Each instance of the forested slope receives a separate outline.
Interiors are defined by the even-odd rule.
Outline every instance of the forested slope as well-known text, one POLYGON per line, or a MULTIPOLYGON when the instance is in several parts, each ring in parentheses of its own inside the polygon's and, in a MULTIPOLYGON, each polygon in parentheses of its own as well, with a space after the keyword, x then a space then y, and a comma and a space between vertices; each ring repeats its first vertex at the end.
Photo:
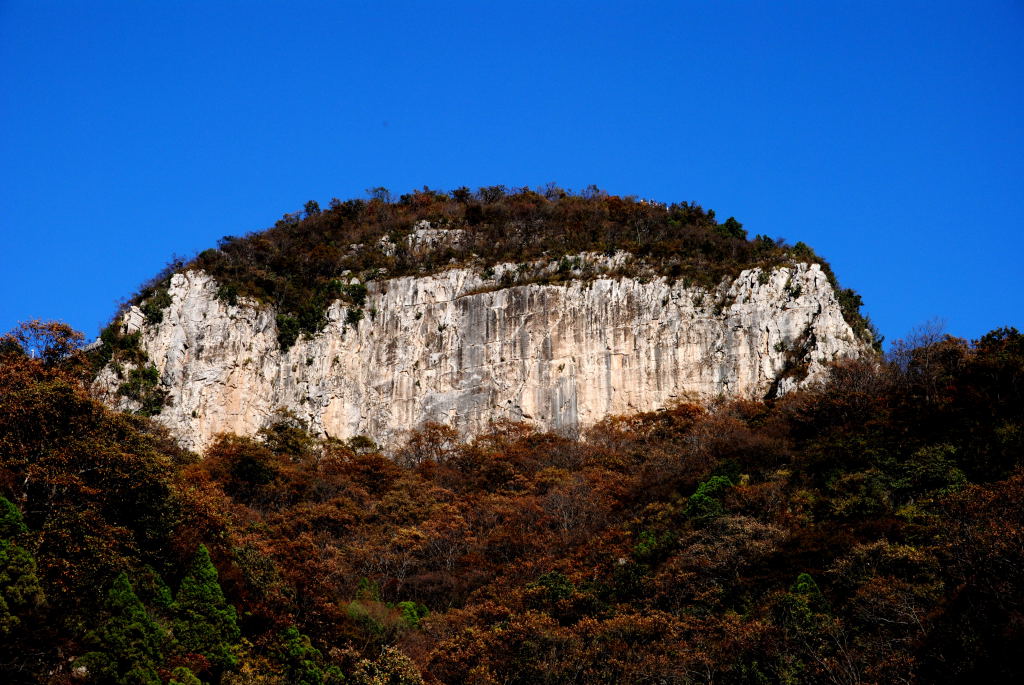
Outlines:
POLYGON ((415 683, 914 682, 1020 682, 1024 582, 1024 336, 1001 329, 972 343, 941 336, 903 347, 887 361, 852 362, 833 369, 831 383, 768 402, 728 402, 709 407, 681 405, 666 411, 605 421, 579 441, 507 424, 465 445, 443 426, 427 426, 394 454, 379 454, 371 443, 314 440, 294 421, 284 420, 254 439, 224 436, 201 459, 181 450, 147 419, 110 412, 87 394, 90 369, 74 333, 62 325, 32 324, 4 338, 0 350, 0 666, 7 682, 415 683))

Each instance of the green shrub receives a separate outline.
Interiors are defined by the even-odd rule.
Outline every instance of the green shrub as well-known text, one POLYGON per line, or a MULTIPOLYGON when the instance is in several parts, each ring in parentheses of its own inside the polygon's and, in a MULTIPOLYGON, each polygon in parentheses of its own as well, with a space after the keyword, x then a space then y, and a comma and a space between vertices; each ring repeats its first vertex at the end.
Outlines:
POLYGON ((414 628, 418 627, 421 621, 430 613, 426 606, 417 602, 409 601, 403 601, 398 603, 394 606, 401 612, 402 618, 406 625, 410 628, 414 628))
POLYGON ((341 289, 342 295, 357 308, 363 306, 366 300, 368 292, 367 287, 359 283, 344 285, 341 289))
POLYGON ((300 333, 300 325, 298 320, 295 316, 288 314, 278 314, 276 318, 276 323, 278 330, 277 339, 282 352, 287 351, 297 340, 300 333))
POLYGON ((564 574, 558 571, 552 571, 541 575, 535 582, 527 586, 530 588, 538 588, 542 590, 547 601, 551 603, 570 598, 575 591, 575 586, 564 574))
POLYGON ((135 367, 128 372, 127 379, 118 387, 118 394, 134 400, 140 404, 137 413, 143 416, 154 416, 161 411, 167 398, 168 392, 160 386, 160 373, 152 363, 147 365, 135 367))
POLYGON ((145 315, 147 323, 154 325, 161 323, 163 319, 163 310, 172 305, 172 299, 166 286, 157 290, 148 299, 144 300, 140 308, 145 315))
POLYGON ((695 492, 688 500, 683 514, 693 520, 701 521, 711 519, 719 516, 725 511, 720 499, 723 492, 734 485, 727 476, 711 476, 711 478, 699 484, 695 492))

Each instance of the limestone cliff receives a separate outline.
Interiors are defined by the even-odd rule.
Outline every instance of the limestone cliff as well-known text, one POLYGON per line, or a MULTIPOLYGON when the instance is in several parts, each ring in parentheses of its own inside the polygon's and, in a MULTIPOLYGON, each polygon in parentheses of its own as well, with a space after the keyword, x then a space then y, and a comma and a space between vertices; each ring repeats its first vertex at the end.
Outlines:
MULTIPOLYGON (((158 325, 146 325, 142 311, 133 306, 120 320, 124 332, 141 331, 141 346, 157 369, 168 399, 158 417, 187 447, 201 451, 219 431, 252 434, 287 410, 306 421, 315 432, 343 439, 363 434, 385 445, 397 443, 408 431, 429 420, 451 424, 468 434, 483 430, 495 419, 526 420, 547 428, 577 430, 610 415, 661 408, 675 401, 727 395, 758 397, 819 377, 826 362, 861 353, 865 348, 844 320, 831 285, 818 264, 796 264, 766 272, 754 268, 710 291, 655 277, 618 277, 605 273, 555 284, 529 283, 504 287, 515 265, 502 265, 486 274, 459 267, 431 275, 370 281, 362 319, 354 322, 340 300, 329 307, 327 327, 313 338, 304 336, 282 353, 273 309, 242 298, 233 306, 217 298, 218 284, 206 273, 194 269, 172 276, 169 302, 158 325)), ((112 364, 99 374, 95 387, 113 403, 132 410, 132 401, 117 394, 119 372, 112 364)))

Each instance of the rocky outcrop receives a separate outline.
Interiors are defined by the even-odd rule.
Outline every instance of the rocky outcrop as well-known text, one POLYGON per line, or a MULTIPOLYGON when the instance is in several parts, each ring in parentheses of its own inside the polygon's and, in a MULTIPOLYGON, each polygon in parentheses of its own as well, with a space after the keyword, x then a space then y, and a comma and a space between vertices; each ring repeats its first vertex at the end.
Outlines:
MULTIPOLYGON (((371 281, 362 319, 354 324, 340 300, 329 308, 327 326, 316 337, 302 337, 286 352, 279 349, 274 309, 243 300, 232 306, 217 298, 218 283, 200 270, 176 274, 170 281, 171 303, 159 325, 148 325, 135 307, 121 318, 125 331, 141 330, 141 345, 158 370, 169 399, 158 417, 188 448, 201 450, 221 431, 251 435, 289 410, 318 433, 343 439, 362 434, 386 445, 398 442, 408 431, 429 420, 451 424, 467 434, 483 431, 496 419, 526 420, 547 428, 577 430, 610 415, 658 409, 676 401, 727 395, 759 397, 820 377, 827 362, 866 350, 843 318, 832 287, 818 265, 798 264, 765 272, 752 268, 712 292, 660 278, 599 275, 553 284, 534 283, 502 287, 516 267, 506 264, 486 274, 460 267, 432 275, 371 281)), ((98 376, 95 387, 113 403, 131 410, 131 400, 117 395, 118 373, 110 366, 98 376)))

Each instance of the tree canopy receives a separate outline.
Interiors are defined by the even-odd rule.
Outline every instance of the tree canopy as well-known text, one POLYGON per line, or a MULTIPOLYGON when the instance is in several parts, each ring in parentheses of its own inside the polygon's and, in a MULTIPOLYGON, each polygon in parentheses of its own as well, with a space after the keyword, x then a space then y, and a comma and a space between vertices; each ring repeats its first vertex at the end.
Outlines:
POLYGON ((598 275, 572 266, 570 259, 582 253, 630 253, 634 259, 603 275, 647 277, 658 275, 711 289, 748 267, 770 268, 799 261, 820 263, 835 287, 844 315, 854 331, 868 342, 881 342, 867 318, 860 312, 861 300, 853 290, 840 288, 828 263, 804 244, 788 245, 784 240, 761 235, 751 238, 734 216, 719 224, 714 212, 692 202, 662 203, 612 195, 592 186, 577 194, 550 184, 540 189, 487 186, 473 192, 464 187, 448 193, 425 188, 401 195, 396 201, 384 187, 367 190, 369 199, 332 200, 326 211, 310 200, 303 211, 286 214, 273 227, 243 236, 227 236, 189 261, 177 259, 146 283, 130 301, 141 306, 149 321, 158 323, 168 303, 167 286, 172 274, 189 269, 201 269, 217 279, 220 299, 235 306, 243 296, 276 307, 280 344, 287 349, 301 334, 316 334, 326 323, 326 308, 337 298, 349 303, 353 324, 363 315, 359 291, 363 283, 384 278, 423 275, 459 266, 488 273, 499 263, 559 265, 556 270, 526 269, 501 286, 527 282, 556 283, 598 275))
POLYGON ((11 351, 0 356, 0 668, 7 682, 316 683, 871 682, 1017 682, 1024 676, 1020 658, 1020 600, 1024 591, 1024 335, 999 328, 973 343, 939 334, 896 345, 890 358, 845 362, 831 368, 829 382, 769 401, 723 401, 608 419, 579 437, 539 432, 524 424, 505 424, 467 442, 445 426, 425 425, 391 455, 372 445, 317 438, 287 419, 253 438, 222 436, 203 456, 183 452, 149 419, 109 411, 88 394, 89 369, 76 349, 51 357, 11 351))

